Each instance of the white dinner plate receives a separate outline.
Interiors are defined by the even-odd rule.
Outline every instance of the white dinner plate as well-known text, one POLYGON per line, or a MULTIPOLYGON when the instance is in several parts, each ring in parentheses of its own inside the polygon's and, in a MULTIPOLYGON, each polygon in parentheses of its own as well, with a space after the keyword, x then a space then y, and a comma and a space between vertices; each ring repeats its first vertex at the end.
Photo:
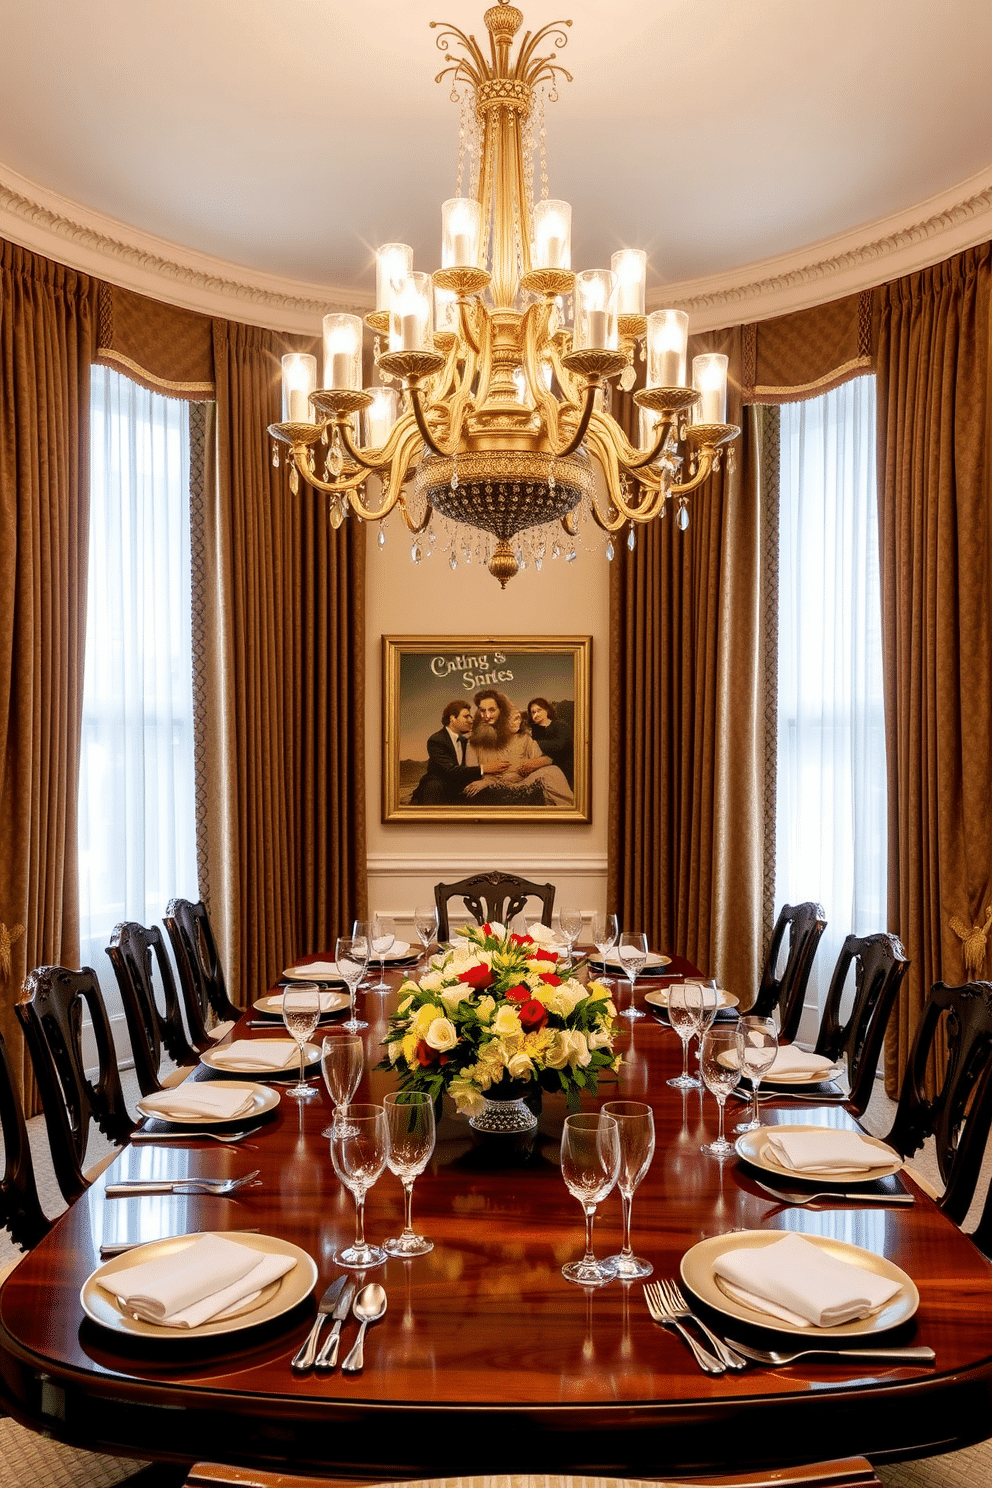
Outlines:
POLYGON ((884 1142, 865 1133, 860 1133, 864 1140, 884 1153, 891 1154, 891 1162, 866 1172, 862 1169, 822 1169, 806 1168, 799 1170, 789 1167, 778 1158, 768 1140, 769 1132, 796 1132, 807 1133, 828 1128, 797 1124, 781 1124, 741 1134, 735 1144, 737 1154, 754 1166, 794 1181, 811 1181, 822 1187, 824 1183, 846 1188, 852 1183, 866 1183, 898 1173, 904 1165, 903 1158, 884 1142))
POLYGON ((282 975, 284 979, 292 981, 314 981, 323 983, 333 982, 345 985, 345 980, 338 972, 336 963, 332 961, 316 961, 311 963, 298 965, 284 969, 282 975))
MULTIPOLYGON (((320 994, 320 1004, 321 1016, 348 1008, 350 1001, 348 994, 321 989, 320 994)), ((269 1015, 282 1016, 283 993, 266 994, 253 1003, 253 1009, 269 1015)))
MULTIPOLYGON (((273 1062, 270 1068, 254 1064, 246 1065, 227 1063, 217 1060, 219 1050, 209 1049, 202 1052, 200 1056, 202 1063, 223 1073, 245 1073, 263 1076, 268 1073, 280 1074, 299 1069, 299 1051, 295 1047, 289 1059, 281 1063, 273 1062)), ((309 1043, 304 1045, 305 1065, 310 1066, 320 1061, 320 1050, 314 1045, 309 1043)), ((277 1041, 263 1038, 251 1041, 258 1046, 263 1046, 277 1041)))
POLYGON ((713 1268, 717 1257, 735 1249, 758 1248, 780 1240, 785 1232, 777 1230, 731 1232, 703 1240, 686 1252, 681 1261, 681 1277, 694 1295, 721 1314, 759 1328, 806 1339, 812 1344, 823 1338, 858 1340, 891 1330, 913 1317, 919 1305, 919 1294, 911 1278, 892 1262, 860 1247, 826 1236, 805 1233, 802 1237, 838 1260, 857 1265, 867 1271, 899 1282, 900 1290, 874 1315, 834 1327, 792 1326, 729 1295, 720 1285, 713 1268))
MULTIPOLYGON (((610 953, 604 960, 599 958, 591 959, 590 963, 593 967, 602 968, 611 972, 620 972, 626 976, 626 970, 624 964, 616 953, 610 953)), ((642 971, 638 975, 670 965, 673 958, 650 951, 642 971)))
MULTIPOLYGON (((279 1105, 280 1093, 269 1087, 251 1082, 231 1081, 223 1083, 225 1089, 238 1089, 251 1093, 253 1102, 250 1110, 234 1117, 221 1117, 192 1113, 181 1115, 168 1115, 155 1109, 158 1095, 152 1094, 136 1102, 137 1111, 147 1118, 184 1127, 189 1125, 222 1126, 251 1120, 279 1105)), ((175 1090, 162 1091, 162 1097, 175 1095, 175 1090)))
MULTIPOLYGON (((644 992, 644 999, 647 1003, 663 1009, 667 1009, 671 988, 655 990, 644 992)), ((717 1009, 733 1008, 738 1006, 740 1000, 723 989, 718 989, 718 1000, 717 1009)))
POLYGON ((838 1063, 833 1065, 828 1069, 819 1073, 807 1074, 765 1075, 761 1081, 761 1088, 770 1087, 785 1087, 811 1085, 817 1085, 833 1080, 840 1070, 842 1066, 838 1063))
POLYGON ((140 1263, 182 1251, 201 1238, 200 1234, 174 1236, 138 1246, 98 1267, 82 1284, 80 1300, 85 1313, 97 1324, 119 1334, 158 1340, 191 1340, 234 1332, 269 1321, 290 1310, 310 1294, 317 1280, 318 1269, 310 1255, 299 1247, 281 1238, 239 1231, 215 1232, 223 1238, 232 1238, 264 1255, 276 1254, 294 1257, 295 1267, 264 1288, 255 1300, 246 1304, 236 1314, 211 1320, 196 1328, 173 1328, 138 1320, 125 1313, 114 1295, 103 1288, 100 1281, 140 1263))
POLYGON ((374 950, 370 959, 377 963, 381 961, 388 963, 396 961, 402 961, 419 958, 420 951, 412 951, 409 943, 401 941, 394 941, 391 947, 381 955, 374 950))

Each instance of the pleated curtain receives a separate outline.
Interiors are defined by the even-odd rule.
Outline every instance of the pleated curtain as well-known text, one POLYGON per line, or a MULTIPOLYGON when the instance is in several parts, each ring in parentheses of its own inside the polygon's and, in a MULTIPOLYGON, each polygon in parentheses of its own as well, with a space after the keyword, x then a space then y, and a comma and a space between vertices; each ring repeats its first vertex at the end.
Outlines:
MULTIPOLYGON (((43 963, 78 964, 77 792, 87 574, 89 368, 95 344, 96 281, 5 242, 0 242, 0 1026, 16 1059, 23 1045, 13 1009, 26 970, 43 963)), ((25 1097, 30 1111, 36 1099, 24 1055, 25 1097)))
POLYGON ((988 949, 981 936, 992 914, 992 514, 990 369, 992 249, 988 243, 876 291, 879 507, 889 813, 889 923, 900 935, 912 960, 896 1014, 889 1026, 886 1053, 886 1088, 894 1094, 928 988, 937 978, 956 983, 990 975, 988 949), (977 931, 972 966, 965 961, 964 937, 977 931))

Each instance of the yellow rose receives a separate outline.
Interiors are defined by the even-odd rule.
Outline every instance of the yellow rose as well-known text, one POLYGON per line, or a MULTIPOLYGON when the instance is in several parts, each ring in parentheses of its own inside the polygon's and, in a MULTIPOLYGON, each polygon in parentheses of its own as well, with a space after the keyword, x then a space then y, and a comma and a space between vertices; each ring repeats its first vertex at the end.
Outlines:
POLYGON ((424 1038, 434 1020, 444 1018, 444 1008, 426 1002, 416 1013, 410 1025, 410 1032, 414 1034, 419 1038, 424 1038))
POLYGON ((416 1058, 416 1050, 418 1042, 418 1036, 412 1032, 405 1035, 402 1041, 402 1051, 403 1057, 408 1066, 414 1066, 416 1058))
POLYGON ((488 1024, 496 1006, 494 998, 489 994, 485 994, 479 1001, 476 1009, 480 1022, 488 1024))
POLYGON ((501 1037, 522 1036, 522 1029, 516 1009, 508 1004, 500 1007, 492 1021, 493 1032, 501 1037))

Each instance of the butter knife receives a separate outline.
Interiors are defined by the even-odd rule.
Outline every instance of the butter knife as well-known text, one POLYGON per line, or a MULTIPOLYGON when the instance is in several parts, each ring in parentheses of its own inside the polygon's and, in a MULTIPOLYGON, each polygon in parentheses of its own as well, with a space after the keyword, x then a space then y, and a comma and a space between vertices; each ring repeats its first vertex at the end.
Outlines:
MULTIPOLYGON (((347 1282, 347 1276, 342 1274, 333 1280, 326 1288, 319 1302, 317 1317, 305 1342, 291 1360, 291 1369, 302 1372, 310 1369, 314 1365, 319 1338, 326 1316, 332 1312, 337 1317, 336 1307, 347 1282)), ((348 1284, 347 1291, 354 1292, 353 1284, 348 1284)))
POLYGON ((350 1313, 356 1290, 355 1282, 349 1282, 341 1294, 333 1312, 333 1324, 332 1331, 316 1359, 316 1368, 331 1370, 336 1366, 340 1340, 340 1335, 343 1323, 350 1313))

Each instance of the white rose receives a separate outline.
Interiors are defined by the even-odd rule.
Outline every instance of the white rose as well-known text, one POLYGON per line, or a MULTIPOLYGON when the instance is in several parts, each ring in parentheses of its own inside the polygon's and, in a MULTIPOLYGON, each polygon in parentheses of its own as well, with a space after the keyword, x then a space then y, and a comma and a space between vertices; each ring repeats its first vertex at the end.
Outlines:
POLYGON ((404 998, 399 1004, 397 1008, 397 1016, 401 1016, 407 1012, 413 1001, 413 994, 404 998))
POLYGON ((455 1046, 458 1041, 458 1034, 453 1024, 446 1018, 441 1017, 433 1020, 424 1036, 426 1043, 432 1048, 440 1052, 445 1052, 455 1046))
POLYGON ((467 1115, 475 1115, 480 1113, 486 1104, 478 1087, 469 1080, 462 1077, 457 1077, 450 1082, 449 1092, 455 1102, 457 1110, 461 1113, 467 1115))
POLYGON ((445 978, 440 971, 432 971, 425 974, 421 979, 420 986, 423 991, 432 992, 440 990, 444 985, 445 978))
POLYGON ((449 1012, 454 1012, 461 1003, 471 996, 471 989, 464 986, 456 986, 441 991, 440 999, 449 1012))
POLYGON ((564 1036, 568 1043, 568 1063, 573 1066, 585 1067, 589 1065, 591 1058, 585 1035, 581 1030, 566 1030, 564 1036))
POLYGON ((592 1050, 609 1047, 611 1042, 611 1036, 608 1032, 602 1031, 594 1031, 587 1035, 588 1048, 592 1050))
POLYGON ((552 1035, 552 1040, 546 1053, 544 1059, 545 1066, 552 1069, 562 1069, 567 1064, 570 1045, 568 1041, 568 1033, 561 1030, 555 1030, 552 1035))
POLYGON ((491 935, 501 940, 506 938, 507 934, 506 928, 501 922, 495 921, 489 921, 491 935))
POLYGON ((387 1051, 390 1062, 395 1064, 402 1052, 403 1044, 402 1038, 389 1042, 387 1051))
POLYGON ((492 1022, 492 1029, 498 1036, 505 1037, 523 1034, 516 1008, 504 1004, 498 1011, 492 1022))
POLYGON ((531 1076, 533 1069, 532 1060, 525 1054, 519 1051, 512 1054, 506 1062, 506 1069, 511 1076, 516 1079, 525 1079, 531 1076))

